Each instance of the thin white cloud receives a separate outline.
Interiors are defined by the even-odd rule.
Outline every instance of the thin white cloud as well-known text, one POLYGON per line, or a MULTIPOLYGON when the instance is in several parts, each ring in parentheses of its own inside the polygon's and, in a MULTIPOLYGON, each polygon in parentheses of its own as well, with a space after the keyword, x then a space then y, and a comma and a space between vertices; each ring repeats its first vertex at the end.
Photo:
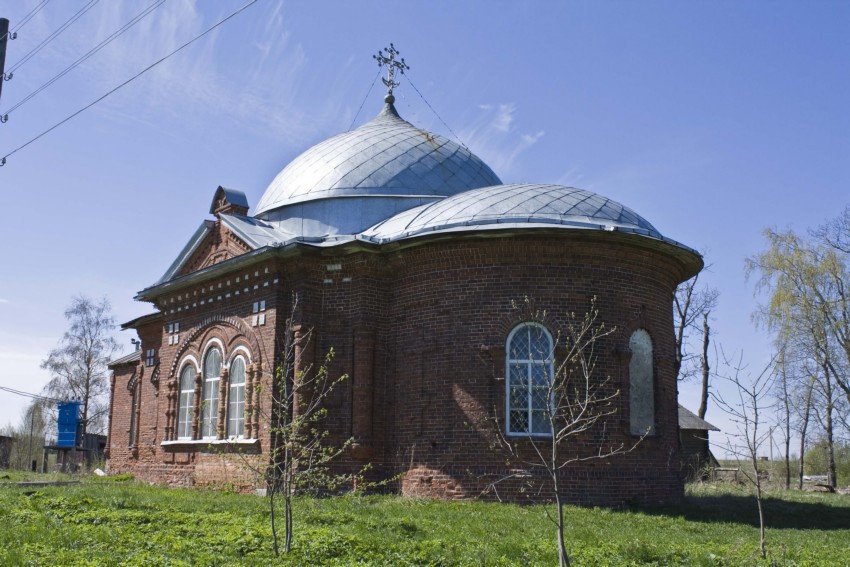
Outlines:
POLYGON ((573 166, 562 174, 555 180, 555 184, 570 187, 574 187, 588 189, 588 187, 582 186, 582 181, 584 177, 577 166, 573 166))
POLYGON ((493 128, 501 132, 508 132, 514 119, 513 115, 516 110, 516 106, 513 104, 501 104, 495 105, 485 104, 478 107, 486 112, 494 112, 495 115, 491 123, 493 128))
POLYGON ((5 304, 9 303, 9 300, 4 298, 0 298, 0 304, 5 304))
POLYGON ((474 123, 460 132, 459 137, 480 157, 487 163, 505 180, 516 173, 517 160, 521 154, 538 142, 545 133, 542 129, 536 132, 517 132, 516 120, 517 106, 513 103, 479 104, 481 113, 474 123))
MULTIPOLYGON (((163 114, 181 121, 206 121, 213 116, 276 139, 283 139, 296 146, 313 137, 328 121, 324 116, 310 116, 296 110, 303 107, 303 78, 308 59, 303 47, 292 39, 288 30, 284 3, 265 5, 260 2, 147 72, 96 107, 95 111, 109 115, 115 120, 148 122, 149 117, 163 114), (251 36, 245 44, 237 44, 240 54, 224 53, 225 49, 233 49, 233 42, 223 43, 223 37, 252 19, 263 23, 251 29, 251 36), (231 66, 234 57, 241 61, 241 65, 231 66)), ((70 110, 112 89, 198 35, 233 11, 234 6, 185 0, 171 0, 156 9, 61 80, 67 86, 74 77, 84 78, 85 90, 75 89, 76 97, 65 100, 70 110)), ((51 68, 44 70, 46 77, 65 67, 139 14, 150 3, 102 2, 74 24, 75 33, 49 47, 51 68)), ((55 13, 56 21, 66 18, 67 14, 55 13)))

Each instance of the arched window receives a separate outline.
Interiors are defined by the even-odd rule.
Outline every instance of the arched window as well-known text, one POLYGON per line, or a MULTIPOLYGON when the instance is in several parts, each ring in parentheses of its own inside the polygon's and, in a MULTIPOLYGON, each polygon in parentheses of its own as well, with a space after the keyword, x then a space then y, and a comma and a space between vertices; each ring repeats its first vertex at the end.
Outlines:
POLYGON ((177 434, 177 439, 190 439, 192 434, 192 424, 194 405, 194 393, 196 374, 195 367, 191 364, 187 364, 183 369, 180 375, 180 386, 177 434))
POLYGON ((629 343, 631 354, 629 366, 630 394, 630 433, 634 435, 654 434, 654 384, 653 361, 653 349, 651 337, 646 330, 638 329, 632 333, 629 343))
POLYGON ((525 435, 551 435, 551 429, 548 414, 552 406, 552 394, 551 387, 554 379, 553 352, 553 343, 551 335, 542 325, 535 323, 525 323, 513 329, 507 339, 506 358, 506 434, 525 435))
POLYGON ((240 356, 234 359, 230 366, 230 372, 229 377, 230 383, 228 401, 228 425, 227 434, 231 437, 242 437, 244 433, 244 415, 245 393, 245 360, 240 356))
POLYGON ((201 438, 213 438, 217 437, 219 391, 219 385, 221 374, 221 352, 216 348, 211 348, 208 352, 205 358, 204 365, 202 400, 202 418, 201 425, 202 427, 201 438))

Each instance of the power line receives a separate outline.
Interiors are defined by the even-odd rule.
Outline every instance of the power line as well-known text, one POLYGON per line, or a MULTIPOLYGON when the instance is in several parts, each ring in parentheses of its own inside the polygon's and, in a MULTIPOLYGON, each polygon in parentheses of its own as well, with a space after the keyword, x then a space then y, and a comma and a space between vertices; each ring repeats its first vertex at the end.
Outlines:
POLYGON ((8 118, 8 114, 12 112, 27 102, 57 81, 114 40, 140 21, 154 10, 163 4, 167 0, 157 0, 141 12, 73 63, 11 107, 0 117, 0 121, 5 122, 8 118))
POLYGON ((44 0, 39 4, 24 17, 21 22, 14 30, 10 30, 7 34, 11 39, 15 39, 18 31, 36 15, 50 0, 44 0))
POLYGON ((26 397, 33 399, 55 402, 60 403, 65 400, 61 400, 45 396, 30 393, 3 386, 0 386, 0 390, 1 390, 21 396, 26 397))
POLYGON ((39 139, 109 96, 134 80, 180 51, 192 44, 199 39, 220 26, 246 9, 259 0, 250 0, 250 1, 218 22, 201 33, 152 64, 92 102, 75 112, 22 145, 0 158, 0 166, 5 165, 6 159, 39 139))
POLYGON ((79 10, 73 15, 55 31, 52 33, 28 53, 21 58, 22 59, 12 66, 8 73, 8 79, 11 79, 14 72, 35 56, 39 51, 56 38, 95 5, 100 0, 90 0, 89 3, 79 10))
POLYGON ((410 75, 406 75, 408 82, 422 99, 428 107, 440 121, 448 130, 458 141, 464 149, 470 150, 469 149, 460 138, 442 118, 431 105, 428 101, 416 87, 413 83, 409 76, 410 75))
POLYGON ((349 127, 348 132, 352 129, 357 119, 377 80, 381 73, 382 69, 380 67, 375 77, 360 106, 352 121, 351 125, 349 127))

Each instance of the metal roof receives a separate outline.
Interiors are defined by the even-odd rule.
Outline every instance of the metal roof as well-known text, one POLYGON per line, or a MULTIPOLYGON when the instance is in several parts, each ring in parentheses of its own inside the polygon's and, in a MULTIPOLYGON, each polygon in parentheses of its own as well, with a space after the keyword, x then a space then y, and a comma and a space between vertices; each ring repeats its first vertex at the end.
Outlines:
POLYGON ((720 431, 720 429, 704 420, 700 418, 695 414, 691 412, 680 404, 678 406, 678 420, 680 429, 691 430, 714 431, 720 431))
POLYGON ((248 210, 249 206, 247 198, 244 192, 219 186, 215 194, 210 207, 210 215, 215 212, 216 200, 220 191, 230 204, 242 207, 248 210))
POLYGON ((112 361, 107 366, 111 368, 131 363, 135 363, 141 360, 141 350, 135 350, 129 354, 112 361))
POLYGON ((284 242, 296 237, 296 235, 288 232, 279 227, 254 218, 240 215, 219 214, 219 218, 223 224, 253 249, 257 249, 262 247, 284 242))
POLYGON ((377 224, 363 233, 365 238, 381 243, 436 232, 490 228, 546 226, 560 225, 564 227, 631 232, 659 239, 665 239, 648 221, 630 209, 612 200, 585 190, 549 184, 512 184, 487 187, 464 192, 448 198, 403 212, 377 224))
POLYGON ((158 312, 151 313, 137 317, 120 325, 121 330, 134 329, 140 326, 157 320, 162 317, 162 313, 157 311, 158 312))
POLYGON ((174 278, 189 259, 201 243, 206 235, 211 232, 215 225, 215 221, 204 220, 181 251, 157 283, 162 283, 170 280, 174 278))
POLYGON ((255 216, 261 216, 279 208, 306 201, 347 196, 398 196, 418 198, 425 196, 448 196, 475 188, 499 184, 500 180, 486 164, 466 148, 442 136, 419 129, 400 117, 392 104, 388 103, 376 118, 356 129, 333 137, 309 149, 296 158, 279 173, 267 188, 256 209, 255 216))

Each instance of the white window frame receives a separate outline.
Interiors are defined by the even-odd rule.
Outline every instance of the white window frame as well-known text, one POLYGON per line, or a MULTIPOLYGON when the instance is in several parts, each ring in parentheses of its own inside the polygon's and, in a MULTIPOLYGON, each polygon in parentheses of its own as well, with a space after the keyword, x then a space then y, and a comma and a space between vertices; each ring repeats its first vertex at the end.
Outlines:
POLYGON ((201 398, 201 430, 200 437, 203 439, 216 439, 217 437, 219 414, 218 416, 219 391, 219 386, 221 378, 221 371, 223 367, 223 350, 217 345, 213 345, 208 348, 204 354, 203 379, 201 398), (219 356, 218 376, 210 376, 208 369, 208 361, 214 350, 219 356))
POLYGON ((187 361, 181 368, 178 380, 179 395, 178 400, 177 425, 176 438, 180 440, 188 439, 192 439, 192 426, 194 418, 194 406, 195 382, 197 375, 197 365, 187 361), (183 378, 183 373, 190 367, 194 374, 188 388, 184 389, 183 378), (181 408, 186 408, 185 419, 181 420, 181 408), (181 435, 181 429, 185 428, 185 435, 181 435), (192 403, 184 403, 187 400, 192 403))
POLYGON ((231 361, 229 367, 230 369, 229 376, 227 408, 227 434, 228 438, 235 438, 239 439, 244 438, 244 426, 245 390, 247 379, 247 371, 248 363, 246 357, 241 354, 237 354, 231 361), (234 374, 234 365, 242 363, 242 382, 238 384, 234 384, 233 380, 234 374), (234 416, 234 411, 238 414, 234 416))
MULTIPOLYGON (((535 322, 526 322, 518 325, 510 332, 506 340, 505 371, 505 431, 508 436, 537 437, 551 437, 551 431, 540 432, 524 431, 512 431, 511 426, 511 391, 512 375, 511 371, 512 365, 525 365, 527 373, 527 387, 525 408, 527 412, 527 422, 529 430, 532 425, 532 388, 533 384, 532 371, 534 366, 544 366, 550 386, 554 380, 554 344, 552 336, 548 329, 543 325, 535 322), (548 341, 548 352, 544 358, 535 358, 529 353, 531 357, 523 359, 512 357, 511 344, 518 333, 523 332, 530 333, 531 329, 540 329, 548 341)), ((554 411, 554 401, 550 395, 550 412, 554 411)), ((529 336, 529 345, 531 344, 529 336)))

